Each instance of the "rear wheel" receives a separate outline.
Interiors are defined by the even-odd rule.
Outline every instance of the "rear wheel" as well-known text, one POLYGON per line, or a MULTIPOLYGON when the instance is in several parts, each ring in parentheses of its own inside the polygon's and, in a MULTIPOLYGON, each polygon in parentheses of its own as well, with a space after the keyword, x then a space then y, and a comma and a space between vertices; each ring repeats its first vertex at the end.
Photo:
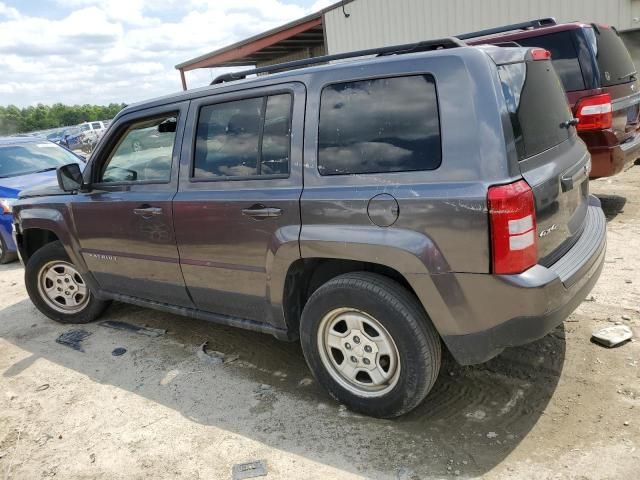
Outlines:
POLYGON ((109 302, 98 300, 92 294, 78 270, 69 258, 60 242, 53 242, 44 246, 30 257, 25 268, 25 281, 28 293, 32 301, 41 312, 50 318, 61 323, 87 323, 96 319, 104 310, 108 306, 109 302))
POLYGON ((315 291, 305 306, 301 321, 301 341, 305 357, 314 375, 333 397, 355 411, 382 418, 396 417, 413 409, 423 400, 435 382, 440 367, 441 347, 439 336, 417 299, 399 284, 381 275, 359 272, 342 275, 328 282, 315 291))

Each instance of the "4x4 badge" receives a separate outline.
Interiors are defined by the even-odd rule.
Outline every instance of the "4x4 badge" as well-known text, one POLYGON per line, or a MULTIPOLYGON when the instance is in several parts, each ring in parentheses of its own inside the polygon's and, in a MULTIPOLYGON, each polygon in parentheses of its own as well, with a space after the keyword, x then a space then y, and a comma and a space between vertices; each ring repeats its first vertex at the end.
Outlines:
POLYGON ((542 238, 547 236, 552 232, 558 229, 558 225, 554 224, 547 229, 543 230, 539 233, 539 237, 541 237, 542 238))

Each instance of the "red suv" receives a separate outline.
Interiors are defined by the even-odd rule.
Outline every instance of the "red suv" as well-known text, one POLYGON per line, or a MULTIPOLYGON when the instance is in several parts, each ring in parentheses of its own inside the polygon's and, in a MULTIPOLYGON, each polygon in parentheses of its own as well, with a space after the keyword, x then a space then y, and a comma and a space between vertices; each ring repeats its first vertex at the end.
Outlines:
POLYGON ((640 156, 639 108, 640 102, 640 91, 635 67, 627 49, 615 28, 611 26, 576 22, 559 24, 552 18, 546 18, 457 36, 470 44, 491 44, 509 46, 541 47, 551 52, 552 62, 564 86, 575 118, 579 120, 577 127, 580 136, 587 145, 592 157, 591 178, 612 176, 631 166, 640 156))

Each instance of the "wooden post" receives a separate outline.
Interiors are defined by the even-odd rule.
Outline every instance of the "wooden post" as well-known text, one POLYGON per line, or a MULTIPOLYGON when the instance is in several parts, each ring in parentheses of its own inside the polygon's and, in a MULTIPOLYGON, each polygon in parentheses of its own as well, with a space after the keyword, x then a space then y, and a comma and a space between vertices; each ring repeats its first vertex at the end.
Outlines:
POLYGON ((179 69, 183 90, 185 91, 187 90, 187 86, 186 81, 185 74, 183 69, 179 69))

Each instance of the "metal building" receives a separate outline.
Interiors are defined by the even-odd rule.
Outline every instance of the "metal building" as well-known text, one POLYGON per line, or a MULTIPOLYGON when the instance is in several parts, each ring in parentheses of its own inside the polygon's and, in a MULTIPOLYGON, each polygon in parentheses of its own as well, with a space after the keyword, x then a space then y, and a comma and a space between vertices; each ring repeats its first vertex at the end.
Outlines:
POLYGON ((186 90, 185 72, 193 69, 238 66, 259 66, 316 56, 411 42, 457 34, 544 17, 554 17, 561 22, 575 21, 594 22, 616 26, 621 33, 636 63, 640 63, 640 0, 343 0, 317 13, 182 63, 176 66, 181 75, 183 86, 186 90))

